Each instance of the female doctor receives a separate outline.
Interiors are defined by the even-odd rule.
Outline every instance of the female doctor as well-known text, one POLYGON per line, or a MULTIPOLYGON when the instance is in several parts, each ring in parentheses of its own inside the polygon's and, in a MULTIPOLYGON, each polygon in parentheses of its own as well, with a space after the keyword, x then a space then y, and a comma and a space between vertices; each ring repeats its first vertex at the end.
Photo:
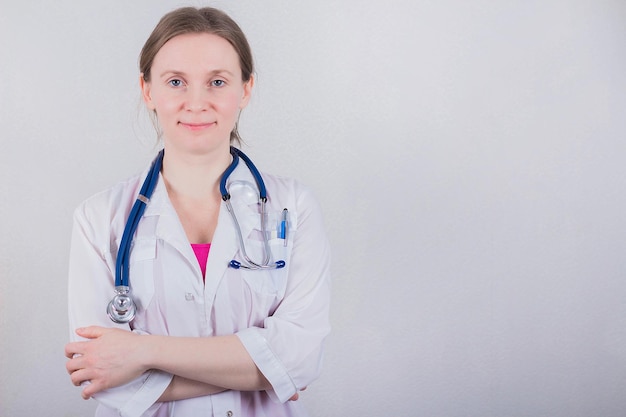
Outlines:
POLYGON ((87 200, 75 210, 69 273, 69 316, 72 341, 66 345, 67 367, 73 384, 82 386, 82 398, 95 398, 99 403, 96 416, 306 416, 297 394, 319 376, 324 340, 329 332, 329 250, 319 207, 308 188, 291 179, 262 174, 268 196, 263 217, 256 177, 231 145, 238 142, 237 123, 240 111, 248 104, 254 83, 252 56, 247 40, 236 23, 222 12, 211 8, 181 8, 163 16, 144 46, 140 58, 140 86, 145 104, 157 118, 164 149, 151 196, 138 196, 144 180, 154 167, 87 200), (126 224, 134 204, 146 205, 132 234, 127 264, 129 293, 137 309, 132 321, 115 323, 109 319, 107 306, 118 284, 116 262, 126 224), (224 182, 230 200, 225 199, 219 183, 235 158, 241 160, 224 182), (280 233, 280 224, 289 227, 280 233))

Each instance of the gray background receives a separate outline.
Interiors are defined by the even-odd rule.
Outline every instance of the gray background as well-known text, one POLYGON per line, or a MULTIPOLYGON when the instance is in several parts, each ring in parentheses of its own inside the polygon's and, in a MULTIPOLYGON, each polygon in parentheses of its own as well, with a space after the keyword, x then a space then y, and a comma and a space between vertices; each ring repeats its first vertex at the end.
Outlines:
MULTIPOLYGON (((329 338, 323 377, 302 395, 313 416, 610 416, 626 415, 626 239, 626 141, 626 4, 623 0, 467 1, 311 1, 215 1, 238 21, 250 39, 259 68, 253 102, 242 115, 242 133, 248 145, 244 148, 264 171, 297 177, 314 188, 322 205, 334 251, 333 335, 329 338)), ((63 347, 68 338, 66 276, 72 210, 81 200, 141 170, 155 152, 154 134, 139 98, 137 60, 140 48, 160 16, 183 2, 163 0, 55 1, 0 1, 0 416, 90 416, 95 404, 83 401, 65 373, 63 347)))

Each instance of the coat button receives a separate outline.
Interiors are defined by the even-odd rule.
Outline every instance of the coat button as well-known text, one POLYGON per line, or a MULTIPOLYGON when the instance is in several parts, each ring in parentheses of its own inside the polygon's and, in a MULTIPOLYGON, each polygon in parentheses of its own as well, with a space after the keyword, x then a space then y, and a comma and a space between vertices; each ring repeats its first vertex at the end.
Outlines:
POLYGON ((229 410, 226 414, 227 417, 231 417, 233 416, 233 412, 229 410))

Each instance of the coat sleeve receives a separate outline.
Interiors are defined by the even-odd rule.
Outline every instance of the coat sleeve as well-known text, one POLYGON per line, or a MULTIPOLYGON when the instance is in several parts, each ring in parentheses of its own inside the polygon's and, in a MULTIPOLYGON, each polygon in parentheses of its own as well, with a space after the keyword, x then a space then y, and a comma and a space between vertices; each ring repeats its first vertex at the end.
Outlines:
POLYGON ((305 188, 297 197, 298 222, 292 249, 285 295, 275 312, 264 321, 263 327, 254 327, 238 332, 238 336, 259 369, 273 386, 268 393, 272 398, 284 403, 297 391, 307 386, 320 376, 324 340, 330 331, 329 316, 330 294, 330 248, 324 229, 321 211, 310 190, 305 188))
MULTIPOLYGON (((109 255, 111 250, 111 216, 95 214, 85 202, 75 211, 74 216, 69 264, 68 303, 70 341, 83 340, 75 334, 75 329, 92 325, 130 330, 129 325, 115 324, 107 317, 106 308, 114 293, 114 266, 109 255)), ((99 403, 115 411, 113 415, 150 417, 161 404, 155 403, 171 381, 172 375, 159 371, 151 370, 126 385, 103 391, 93 396, 99 403)))

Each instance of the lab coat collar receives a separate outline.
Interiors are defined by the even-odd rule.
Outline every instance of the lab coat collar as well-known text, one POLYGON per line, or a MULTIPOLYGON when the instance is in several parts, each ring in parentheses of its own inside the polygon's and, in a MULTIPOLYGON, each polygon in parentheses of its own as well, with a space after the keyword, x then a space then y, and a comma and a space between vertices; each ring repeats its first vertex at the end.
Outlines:
MULTIPOLYGON (((158 216, 155 233, 156 239, 162 239, 177 249, 188 261, 197 267, 197 261, 178 216, 169 198, 162 176, 161 175, 144 213, 144 217, 158 216)), ((210 290, 214 294, 221 278, 228 267, 229 260, 236 258, 239 247, 237 232, 232 219, 224 202, 222 201, 207 263, 205 289, 210 290)), ((239 184, 246 183, 255 191, 254 196, 237 194, 233 191, 231 202, 241 229, 242 235, 245 241, 255 228, 260 229, 260 219, 258 205, 258 190, 254 178, 242 160, 227 179, 227 188, 230 192, 230 185, 234 182, 239 184)), ((141 181, 146 177, 147 171, 142 174, 141 181)))

